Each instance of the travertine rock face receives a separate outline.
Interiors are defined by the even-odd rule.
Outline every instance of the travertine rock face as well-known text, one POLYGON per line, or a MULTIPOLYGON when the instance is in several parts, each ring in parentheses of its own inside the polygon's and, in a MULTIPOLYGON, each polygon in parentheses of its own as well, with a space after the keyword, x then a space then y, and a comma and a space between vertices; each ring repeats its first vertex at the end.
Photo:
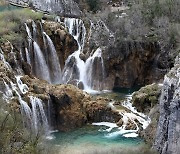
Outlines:
POLYGON ((26 6, 34 7, 36 9, 47 12, 52 13, 56 13, 60 15, 71 16, 80 16, 81 14, 81 12, 77 4, 72 0, 6 0, 19 5, 26 6))
POLYGON ((159 80, 159 79, 163 78, 163 72, 160 70, 157 71, 157 68, 155 64, 155 60, 157 56, 159 51, 159 47, 157 43, 139 42, 130 42, 126 41, 128 42, 122 42, 114 46, 110 46, 103 54, 104 58, 104 61, 106 73, 105 81, 106 87, 110 87, 108 89, 114 88, 131 87, 135 85, 144 85, 152 83, 159 80))
POLYGON ((175 65, 171 70, 165 77, 160 101, 160 116, 157 131, 156 138, 154 144, 154 148, 158 150, 160 154, 179 154, 180 150, 180 54, 176 59, 175 65))
POLYGON ((50 103, 50 111, 51 125, 56 129, 63 131, 68 131, 84 125, 88 123, 104 121, 111 122, 117 122, 123 117, 114 111, 108 106, 109 102, 109 100, 101 98, 95 99, 93 100, 91 96, 85 92, 72 85, 53 85, 49 84, 45 81, 40 80, 36 78, 31 78, 27 75, 22 78, 22 81, 28 85, 29 89, 29 94, 34 95, 43 100, 45 108, 49 107, 47 106, 48 100, 50 103))

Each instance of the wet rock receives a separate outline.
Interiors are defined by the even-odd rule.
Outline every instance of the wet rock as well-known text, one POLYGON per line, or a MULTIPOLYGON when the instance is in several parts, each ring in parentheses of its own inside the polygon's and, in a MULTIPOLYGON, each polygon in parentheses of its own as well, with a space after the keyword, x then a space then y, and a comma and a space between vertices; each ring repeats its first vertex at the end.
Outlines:
POLYGON ((117 127, 121 127, 123 124, 123 120, 121 118, 116 124, 119 126, 117 127))
POLYGON ((79 82, 78 84, 78 88, 83 90, 84 88, 83 82, 79 82))
POLYGON ((125 130, 136 130, 137 128, 136 124, 132 121, 130 120, 129 119, 126 125, 125 130))
POLYGON ((114 111, 110 108, 108 106, 108 102, 104 99, 98 99, 95 101, 91 101, 85 104, 85 109, 87 114, 87 118, 89 122, 100 122, 104 121, 109 122, 118 122, 122 117, 118 112, 114 111))
MULTIPOLYGON (((51 21, 45 21, 43 25, 44 30, 50 37, 53 42, 56 49, 57 54, 61 65, 61 68, 63 68, 65 64, 65 62, 69 55, 70 55, 75 51, 78 49, 78 45, 76 41, 73 37, 73 36, 69 34, 69 33, 66 29, 63 24, 51 21)), ((41 47, 44 48, 44 46, 41 47)), ((42 39, 41 41, 43 41, 42 39)))
POLYGON ((83 59, 84 63, 86 61, 86 57, 82 52, 79 56, 82 61, 83 59))

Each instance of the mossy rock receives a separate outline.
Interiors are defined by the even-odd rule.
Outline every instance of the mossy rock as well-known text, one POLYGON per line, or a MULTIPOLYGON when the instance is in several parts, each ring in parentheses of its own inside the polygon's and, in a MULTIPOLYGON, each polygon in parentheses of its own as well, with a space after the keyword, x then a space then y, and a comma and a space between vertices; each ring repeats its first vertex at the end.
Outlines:
POLYGON ((141 89, 133 94, 132 98, 132 102, 133 106, 135 106, 138 111, 141 112, 148 113, 152 107, 153 108, 158 102, 158 100, 160 95, 161 87, 157 84, 152 84, 141 88, 141 89))

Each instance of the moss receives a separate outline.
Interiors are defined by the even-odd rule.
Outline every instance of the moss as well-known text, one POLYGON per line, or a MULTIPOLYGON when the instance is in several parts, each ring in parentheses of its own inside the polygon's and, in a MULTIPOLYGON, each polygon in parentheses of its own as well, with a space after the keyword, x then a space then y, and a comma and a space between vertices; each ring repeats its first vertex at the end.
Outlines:
POLYGON ((160 94, 160 87, 156 84, 151 84, 153 85, 148 85, 144 87, 143 87, 138 91, 133 94, 132 101, 133 105, 137 108, 138 111, 143 112, 149 112, 152 107, 158 103, 158 99, 160 94))

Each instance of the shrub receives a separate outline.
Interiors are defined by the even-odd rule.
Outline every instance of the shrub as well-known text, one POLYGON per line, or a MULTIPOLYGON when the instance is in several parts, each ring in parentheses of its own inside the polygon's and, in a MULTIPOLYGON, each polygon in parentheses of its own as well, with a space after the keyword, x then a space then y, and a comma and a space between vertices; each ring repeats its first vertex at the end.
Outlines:
POLYGON ((16 10, 6 11, 0 12, 0 28, 1 26, 0 33, 1 37, 0 40, 1 42, 7 39, 11 42, 13 42, 17 40, 22 40, 20 39, 21 37, 19 33, 20 27, 20 26, 25 23, 28 19, 37 20, 41 19, 43 16, 43 14, 42 13, 38 13, 33 11, 29 9, 14 9, 16 10))
POLYGON ((99 0, 87 0, 87 4, 89 5, 89 9, 95 13, 96 11, 100 9, 100 5, 99 7, 100 3, 99 0))

